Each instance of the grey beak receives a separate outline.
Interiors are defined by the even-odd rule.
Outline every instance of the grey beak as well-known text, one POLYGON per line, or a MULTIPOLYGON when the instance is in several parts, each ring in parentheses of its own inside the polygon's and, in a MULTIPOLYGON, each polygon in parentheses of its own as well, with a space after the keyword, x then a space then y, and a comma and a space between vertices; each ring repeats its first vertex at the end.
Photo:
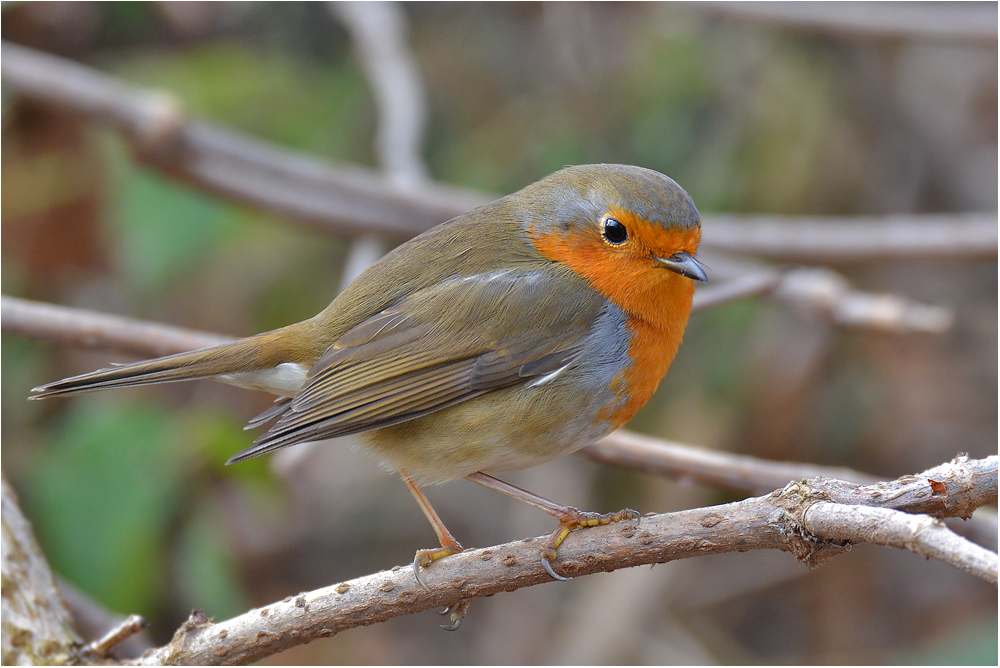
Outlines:
POLYGON ((707 282, 707 276, 702 268, 691 254, 681 251, 667 258, 654 257, 654 260, 663 267, 681 275, 697 281, 707 282))

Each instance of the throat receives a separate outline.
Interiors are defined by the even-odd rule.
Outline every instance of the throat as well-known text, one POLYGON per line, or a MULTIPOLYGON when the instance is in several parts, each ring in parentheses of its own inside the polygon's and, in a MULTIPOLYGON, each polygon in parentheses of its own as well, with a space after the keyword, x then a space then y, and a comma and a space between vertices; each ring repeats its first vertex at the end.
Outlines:
POLYGON ((631 419, 651 397, 666 374, 679 348, 688 319, 693 292, 693 284, 686 294, 675 294, 653 314, 645 310, 629 314, 628 326, 631 336, 628 355, 631 359, 631 365, 623 374, 624 385, 628 398, 611 417, 616 428, 631 419))

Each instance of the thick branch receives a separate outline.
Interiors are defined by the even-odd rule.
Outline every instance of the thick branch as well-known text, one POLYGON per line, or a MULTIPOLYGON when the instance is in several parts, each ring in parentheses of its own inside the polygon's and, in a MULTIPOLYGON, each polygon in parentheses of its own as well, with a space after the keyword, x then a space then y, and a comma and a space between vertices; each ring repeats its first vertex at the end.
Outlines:
MULTIPOLYGON (((815 479, 792 484, 770 494, 720 506, 643 517, 640 524, 622 523, 572 532, 560 548, 556 567, 564 574, 577 576, 704 555, 761 549, 785 549, 812 566, 845 552, 844 542, 869 542, 906 548, 941 559, 995 583, 998 555, 956 538, 941 539, 924 529, 917 540, 902 539, 895 533, 869 530, 867 507, 860 510, 831 501, 827 486, 834 481, 815 479), (840 523, 829 524, 828 505, 845 514, 840 523)), ((361 625, 551 581, 540 564, 539 549, 546 536, 457 554, 434 563, 421 574, 431 591, 420 588, 410 567, 400 567, 295 596, 217 624, 197 612, 180 628, 169 644, 145 654, 140 664, 241 664, 256 661, 282 650, 361 625)), ((967 507, 974 502, 996 497, 997 457, 982 460, 959 459, 944 466, 954 471, 950 478, 967 482, 948 491, 951 500, 943 506, 967 507)), ((926 507, 919 494, 892 494, 894 484, 909 490, 913 476, 882 487, 882 498, 898 508, 885 508, 868 494, 871 507, 881 508, 892 522, 907 527, 908 498, 918 507, 926 507)), ((926 495, 937 496, 932 481, 923 479, 926 495)), ((934 526, 935 535, 949 530, 934 526)))
MULTIPOLYGON (((414 189, 404 188, 380 172, 303 155, 207 122, 186 119, 179 102, 169 96, 132 86, 84 65, 5 42, 0 62, 6 87, 20 96, 48 106, 114 124, 134 142, 137 158, 182 180, 221 195, 290 217, 295 221, 349 235, 380 234, 398 238, 409 237, 496 197, 443 184, 426 184, 414 189)), ((997 219, 995 213, 922 216, 896 216, 855 220, 845 228, 843 218, 777 219, 773 216, 738 216, 706 214, 704 247, 762 253, 784 260, 854 261, 881 258, 918 258, 997 257, 997 219)))
POLYGON ((60 596, 51 570, 36 541, 30 524, 21 512, 14 491, 3 476, 2 481, 2 665, 68 665, 79 661, 80 640, 72 624, 72 617, 60 596))

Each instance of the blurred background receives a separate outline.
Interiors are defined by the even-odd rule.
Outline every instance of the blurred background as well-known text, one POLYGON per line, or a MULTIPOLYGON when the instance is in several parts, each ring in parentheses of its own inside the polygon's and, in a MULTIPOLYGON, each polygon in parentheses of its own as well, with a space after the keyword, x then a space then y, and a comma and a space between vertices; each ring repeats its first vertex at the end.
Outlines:
MULTIPOLYGON (((763 5, 513 3, 388 5, 374 13, 329 3, 3 3, 2 39, 80 62, 127 83, 173 94, 190 118, 204 119, 309 156, 386 170, 400 187, 419 189, 427 179, 502 195, 569 164, 620 161, 670 174, 690 193, 705 217, 704 236, 711 238, 711 214, 861 215, 997 211, 997 4, 897 4, 888 24, 810 20, 763 5), (406 159, 394 163, 381 126, 371 44, 392 50, 417 84, 404 115, 427 128, 406 159)), ((129 358, 126 354, 69 349, 5 334, 2 341, 2 462, 48 557, 79 606, 147 617, 152 641, 161 645, 194 607, 220 620, 289 595, 408 562, 435 538, 402 483, 339 441, 224 468, 223 462, 253 438, 241 427, 272 400, 268 396, 204 382, 28 403, 30 387, 129 358)), ((357 629, 277 655, 269 663, 997 664, 997 588, 911 553, 863 545, 812 572, 784 553, 752 553, 694 559, 538 586, 476 602, 460 633, 443 633, 431 612, 357 629)), ((843 326, 765 296, 738 301, 693 315, 681 350, 659 392, 628 427, 646 434, 759 457, 844 466, 888 478, 920 471, 965 452, 977 458, 997 453, 997 260, 984 257, 842 263, 833 267, 858 290, 894 293, 953 312, 952 326, 942 333, 897 333, 843 326)), ((5 82, 2 113, 2 291, 11 295, 232 335, 247 335, 313 316, 332 299, 346 274, 402 238, 353 239, 205 191, 143 164, 143 152, 113 127, 17 95, 5 82)), ((735 500, 741 493, 609 468, 571 457, 508 477, 542 496, 591 510, 669 511, 735 500)), ((466 546, 486 546, 552 531, 551 517, 461 480, 426 492, 449 528, 466 546)))

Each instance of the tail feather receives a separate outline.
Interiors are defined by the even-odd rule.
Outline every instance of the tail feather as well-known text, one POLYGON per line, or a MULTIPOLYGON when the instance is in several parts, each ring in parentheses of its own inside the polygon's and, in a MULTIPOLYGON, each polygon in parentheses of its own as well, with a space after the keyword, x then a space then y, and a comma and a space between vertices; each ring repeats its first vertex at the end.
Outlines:
POLYGON ((59 396, 72 395, 101 390, 217 377, 271 369, 285 361, 279 346, 278 337, 261 335, 212 347, 134 363, 116 365, 39 386, 33 389, 33 400, 59 396))

